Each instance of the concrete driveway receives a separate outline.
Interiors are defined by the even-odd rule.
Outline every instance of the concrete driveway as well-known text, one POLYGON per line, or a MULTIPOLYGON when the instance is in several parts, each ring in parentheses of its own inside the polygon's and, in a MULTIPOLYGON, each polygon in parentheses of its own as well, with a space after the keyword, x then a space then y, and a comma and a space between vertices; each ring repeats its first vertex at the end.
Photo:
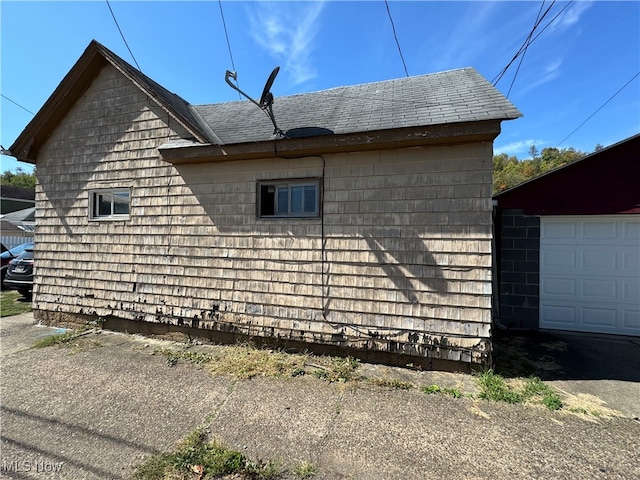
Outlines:
MULTIPOLYGON (((163 356, 150 354, 154 345, 171 345, 137 336, 105 332, 86 336, 82 348, 51 347, 31 349, 34 339, 56 332, 54 328, 33 325, 32 315, 0 318, 1 362, 1 435, 0 474, 1 478, 130 479, 136 465, 156 452, 171 449, 175 442, 199 425, 207 425, 215 438, 255 459, 280 461, 285 468, 304 460, 317 464, 317 479, 420 479, 604 478, 640 479, 640 423, 629 416, 585 417, 528 406, 500 404, 474 399, 425 394, 417 390, 397 390, 368 385, 330 384, 309 375, 298 378, 238 380, 210 375, 206 370, 180 363, 170 367, 163 356)), ((362 365, 365 373, 395 376, 424 386, 432 383, 457 385, 464 391, 473 390, 473 380, 467 375, 421 372, 362 365)), ((567 389, 584 384, 564 377, 567 389)), ((629 412, 637 411, 637 395, 629 412)), ((638 382, 623 380, 635 390, 638 382)))

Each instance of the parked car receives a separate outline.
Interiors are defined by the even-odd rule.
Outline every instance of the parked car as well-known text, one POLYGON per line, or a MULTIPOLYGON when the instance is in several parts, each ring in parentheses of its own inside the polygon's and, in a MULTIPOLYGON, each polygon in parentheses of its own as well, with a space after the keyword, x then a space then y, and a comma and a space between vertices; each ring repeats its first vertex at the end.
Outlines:
POLYGON ((0 279, 0 286, 3 286, 4 279, 9 263, 27 249, 29 248, 33 249, 35 243, 31 242, 27 242, 2 252, 0 255, 1 262, 0 279))
POLYGON ((4 279, 3 284, 6 289, 13 290, 18 290, 23 297, 27 297, 31 294, 33 287, 33 271, 34 263, 33 246, 27 248, 19 255, 10 261, 4 279))

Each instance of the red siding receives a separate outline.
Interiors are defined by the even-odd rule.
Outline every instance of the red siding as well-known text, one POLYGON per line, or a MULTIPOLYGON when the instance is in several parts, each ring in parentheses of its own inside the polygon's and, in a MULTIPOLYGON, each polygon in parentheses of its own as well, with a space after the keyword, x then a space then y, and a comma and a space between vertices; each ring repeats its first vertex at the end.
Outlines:
POLYGON ((495 197, 499 209, 523 209, 526 215, 640 214, 640 134, 588 156, 579 161, 504 192, 495 197))

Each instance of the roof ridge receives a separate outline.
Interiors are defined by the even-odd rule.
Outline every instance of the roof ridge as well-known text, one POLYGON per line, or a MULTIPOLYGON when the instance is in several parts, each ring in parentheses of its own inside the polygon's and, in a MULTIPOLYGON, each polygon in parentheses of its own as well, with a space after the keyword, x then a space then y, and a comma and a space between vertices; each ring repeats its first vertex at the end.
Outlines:
MULTIPOLYGON (((473 67, 469 66, 460 68, 418 75, 414 75, 409 77, 400 77, 391 79, 360 83, 358 84, 338 86, 325 89, 279 96, 275 98, 282 99, 294 98, 302 96, 321 94, 339 90, 354 89, 379 84, 388 84, 396 82, 401 82, 422 79, 431 76, 439 76, 445 74, 449 74, 454 72, 471 71, 479 75, 479 72, 473 67)), ((193 105, 196 107, 203 107, 213 105, 223 105, 240 104, 251 101, 247 100, 231 100, 233 101, 199 104, 193 105)))

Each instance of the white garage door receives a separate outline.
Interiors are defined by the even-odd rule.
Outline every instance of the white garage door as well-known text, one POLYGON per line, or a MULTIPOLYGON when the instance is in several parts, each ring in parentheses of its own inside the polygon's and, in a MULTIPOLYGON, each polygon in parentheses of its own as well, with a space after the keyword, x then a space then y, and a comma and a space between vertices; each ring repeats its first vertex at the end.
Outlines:
POLYGON ((613 216, 575 216, 541 217, 540 258, 540 328, 640 336, 640 215, 617 215, 613 216))

